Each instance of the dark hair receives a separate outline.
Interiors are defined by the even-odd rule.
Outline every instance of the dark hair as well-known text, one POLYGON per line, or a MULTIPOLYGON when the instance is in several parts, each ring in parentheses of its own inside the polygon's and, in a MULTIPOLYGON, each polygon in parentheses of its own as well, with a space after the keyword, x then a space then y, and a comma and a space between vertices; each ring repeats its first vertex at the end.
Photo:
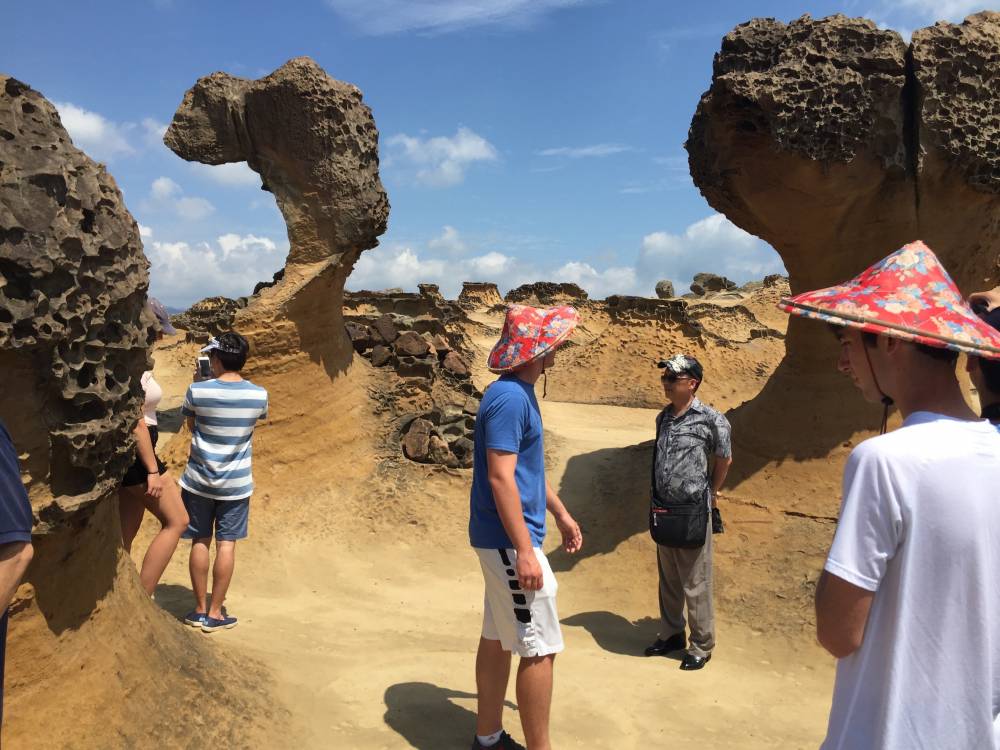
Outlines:
POLYGON ((1000 360, 983 357, 976 357, 983 376, 985 388, 995 394, 1000 394, 1000 360))
MULTIPOLYGON (((948 348, 932 346, 920 343, 914 343, 917 351, 928 357, 941 361, 953 364, 957 361, 959 354, 957 351, 948 348)), ((862 331, 862 338, 865 345, 871 348, 876 346, 878 335, 872 332, 862 331)))
POLYGON ((212 349, 209 354, 217 358, 225 371, 230 372, 240 372, 245 364, 249 351, 249 344, 243 336, 235 332, 228 332, 218 336, 219 348, 212 349))

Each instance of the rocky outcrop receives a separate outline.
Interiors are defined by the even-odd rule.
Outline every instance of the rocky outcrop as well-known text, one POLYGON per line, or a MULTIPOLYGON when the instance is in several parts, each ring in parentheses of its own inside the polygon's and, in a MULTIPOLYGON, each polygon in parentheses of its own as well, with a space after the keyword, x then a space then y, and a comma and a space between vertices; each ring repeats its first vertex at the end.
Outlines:
MULTIPOLYGON (((788 271, 792 294, 845 280, 905 243, 920 238, 936 251, 963 290, 972 291, 1000 281, 1000 14, 984 11, 957 25, 942 23, 914 32, 910 47, 894 31, 878 29, 871 21, 836 16, 818 20, 805 16, 787 25, 772 19, 755 19, 727 33, 715 58, 711 88, 703 95, 692 122, 687 143, 691 174, 709 203, 740 227, 764 239, 779 252, 788 271)), ((846 380, 832 371, 832 344, 816 324, 793 318, 789 326, 786 358, 759 397, 734 414, 734 432, 753 442, 752 450, 770 457, 820 458, 863 426, 875 427, 878 409, 862 405, 846 380)))
POLYGON ((270 709, 246 697, 246 686, 222 690, 214 685, 230 682, 231 666, 156 607, 139 587, 134 567, 122 548, 115 490, 133 457, 132 433, 142 400, 141 373, 149 367, 152 316, 144 313, 148 274, 137 227, 112 176, 72 144, 55 109, 42 95, 16 80, 0 74, 0 414, 18 449, 34 515, 34 560, 12 604, 7 675, 8 695, 4 739, 13 746, 152 746, 168 734, 179 746, 205 741, 227 744, 235 716, 270 709), (203 710, 202 700, 208 700, 207 726, 188 726, 168 718, 203 710), (197 680, 198 674, 215 674, 211 684, 197 680), (115 711, 94 711, 94 706, 115 706, 115 711))
POLYGON ((509 291, 505 298, 508 303, 526 304, 536 306, 551 306, 565 304, 572 304, 589 298, 587 292, 577 285, 572 283, 558 283, 541 281, 529 284, 525 284, 509 291))
POLYGON ((655 292, 658 299, 669 299, 675 296, 674 284, 669 280, 660 280, 655 286, 655 292))
POLYGON ((487 282, 463 282, 463 286, 457 302, 463 309, 490 308, 504 304, 504 299, 500 294, 496 284, 487 282))
POLYGON ((173 325, 190 333, 200 332, 212 336, 217 336, 227 331, 232 330, 237 311, 246 306, 248 298, 232 299, 220 296, 204 298, 197 302, 184 312, 170 317, 173 325))
POLYGON ((711 273, 702 272, 695 275, 690 286, 691 292, 699 296, 703 296, 709 293, 729 291, 737 288, 737 284, 723 276, 711 273))
MULTIPOLYGON (((185 95, 164 137, 164 143, 184 159, 214 164, 244 161, 261 176, 263 188, 273 194, 286 222, 290 247, 284 272, 275 285, 261 290, 235 317, 233 326, 250 339, 254 361, 286 355, 302 365, 321 362, 328 376, 350 367, 353 346, 344 334, 342 307, 344 282, 361 252, 377 245, 377 237, 385 231, 389 207, 378 173, 378 134, 371 114, 356 86, 330 78, 313 60, 304 57, 293 59, 268 76, 253 81, 218 72, 201 79, 185 95)), ((288 372, 289 361, 279 368, 288 372)), ((266 381, 269 372, 257 374, 266 381)))

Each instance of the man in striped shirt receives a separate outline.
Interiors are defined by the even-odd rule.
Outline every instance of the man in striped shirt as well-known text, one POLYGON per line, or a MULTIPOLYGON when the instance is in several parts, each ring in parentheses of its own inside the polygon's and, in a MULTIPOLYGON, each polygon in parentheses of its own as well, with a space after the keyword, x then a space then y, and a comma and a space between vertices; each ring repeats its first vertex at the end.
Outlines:
POLYGON ((188 464, 179 482, 190 522, 184 538, 192 539, 189 567, 196 607, 184 618, 187 624, 207 632, 235 627, 237 619, 224 611, 223 604, 233 574, 236 541, 247 537, 249 502, 253 489, 251 469, 253 431, 257 420, 267 417, 268 395, 266 390, 242 378, 240 374, 250 349, 247 340, 236 332, 228 332, 211 341, 201 352, 208 354, 214 378, 194 383, 188 388, 181 411, 193 435, 188 464), (206 606, 210 547, 214 527, 216 545, 211 606, 206 606))

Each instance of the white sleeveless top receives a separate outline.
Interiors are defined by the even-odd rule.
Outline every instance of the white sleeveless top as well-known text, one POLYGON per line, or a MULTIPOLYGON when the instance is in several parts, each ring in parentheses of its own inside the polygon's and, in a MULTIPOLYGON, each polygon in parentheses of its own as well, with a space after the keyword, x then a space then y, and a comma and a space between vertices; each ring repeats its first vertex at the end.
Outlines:
POLYGON ((143 406, 143 415, 145 423, 149 426, 157 426, 157 416, 156 411, 158 405, 162 399, 163 393, 162 389, 155 380, 151 371, 145 371, 141 378, 141 383, 143 387, 145 395, 145 400, 143 406))

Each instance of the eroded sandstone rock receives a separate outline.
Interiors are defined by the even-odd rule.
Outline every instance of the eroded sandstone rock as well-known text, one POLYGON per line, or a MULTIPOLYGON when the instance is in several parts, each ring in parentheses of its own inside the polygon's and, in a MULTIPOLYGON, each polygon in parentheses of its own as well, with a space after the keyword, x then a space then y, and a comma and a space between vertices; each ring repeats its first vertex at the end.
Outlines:
POLYGON ((588 293, 576 284, 572 283, 559 283, 542 281, 522 285, 509 291, 505 298, 508 303, 517 303, 538 306, 550 306, 564 304, 571 304, 578 301, 588 299, 588 293))
MULTIPOLYGON (((1000 281, 1000 14, 984 11, 957 25, 944 23, 914 32, 910 48, 894 31, 878 29, 872 21, 835 16, 817 20, 805 16, 787 25, 772 19, 755 19, 727 33, 715 58, 712 86, 703 96, 692 121, 687 144, 692 177, 712 207, 744 229, 769 242, 782 256, 793 293, 841 282, 907 242, 920 238, 936 251, 961 288, 971 291, 1000 281)), ((831 345, 819 326, 796 318, 789 323, 786 358, 759 397, 733 415, 735 433, 754 443, 753 450, 771 456, 821 457, 863 425, 876 426, 879 410, 862 405, 847 381, 833 371, 831 345)))
POLYGON ((655 287, 655 293, 659 299, 666 299, 673 298, 675 294, 673 283, 669 280, 660 280, 655 287))
POLYGON ((496 284, 488 282, 463 282, 463 287, 457 301, 464 309, 489 308, 504 304, 504 299, 500 294, 496 284))
POLYGON ((72 144, 53 106, 39 94, 14 78, 0 76, 0 373, 0 411, 21 451, 27 455, 24 464, 39 533, 46 533, 78 511, 102 500, 114 489, 132 459, 132 431, 141 397, 140 374, 148 366, 149 320, 142 314, 149 275, 137 228, 111 175, 72 144))
POLYGON ((202 332, 214 337, 232 329, 237 311, 246 305, 246 298, 236 300, 220 296, 216 296, 203 299, 197 302, 184 312, 171 317, 171 322, 177 327, 190 332, 202 332))
MULTIPOLYGON (((112 176, 72 144, 54 107, 42 95, 15 79, 0 74, 0 415, 17 447, 34 514, 34 558, 11 606, 7 672, 8 695, 3 740, 12 747, 101 747, 162 745, 166 736, 179 747, 204 742, 229 746, 236 736, 267 720, 255 718, 260 710, 276 718, 275 711, 236 678, 234 666, 191 637, 140 589, 134 564, 122 548, 116 489, 133 456, 132 434, 143 398, 139 377, 150 365, 148 350, 153 319, 144 312, 148 274, 137 227, 112 176), (171 718, 199 711, 205 724, 177 723, 171 718)), ((260 685, 268 679, 248 663, 238 671, 260 685)))

